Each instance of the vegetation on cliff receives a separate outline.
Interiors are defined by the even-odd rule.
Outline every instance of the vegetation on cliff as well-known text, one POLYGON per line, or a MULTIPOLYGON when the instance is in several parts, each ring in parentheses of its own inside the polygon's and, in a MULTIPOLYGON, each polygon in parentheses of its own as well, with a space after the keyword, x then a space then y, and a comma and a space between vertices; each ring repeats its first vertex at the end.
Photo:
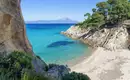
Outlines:
POLYGON ((68 74, 63 77, 63 80, 89 80, 91 79, 87 76, 81 73, 71 72, 73 73, 68 74))
POLYGON ((87 17, 84 21, 78 24, 76 25, 78 25, 82 28, 89 28, 87 27, 94 29, 92 28, 97 29, 98 29, 102 27, 106 27, 110 25, 114 25, 124 21, 125 20, 129 19, 130 17, 130 1, 128 0, 108 0, 106 1, 97 3, 96 6, 96 8, 93 8, 92 11, 93 11, 92 15, 89 13, 87 13, 83 16, 87 17))
POLYGON ((2 55, 0 58, 0 80, 81 80, 81 79, 85 80, 89 80, 88 76, 86 75, 81 74, 77 73, 68 73, 69 69, 62 65, 51 64, 47 65, 45 64, 44 63, 45 67, 43 67, 43 71, 39 72, 38 73, 38 69, 41 67, 36 67, 35 69, 35 66, 37 66, 39 62, 35 61, 37 62, 33 61, 37 59, 34 58, 37 58, 41 60, 42 61, 40 58, 41 57, 35 57, 26 53, 22 52, 15 51, 13 52, 9 55, 4 57, 2 55), (59 77, 61 78, 54 78, 55 76, 59 77), (78 77, 80 79, 75 79, 78 77), (35 62, 35 64, 32 63, 35 62), (59 74, 56 74, 57 73, 59 74))
POLYGON ((48 80, 48 78, 43 75, 41 77, 41 74, 37 74, 33 68, 32 63, 33 56, 26 54, 26 53, 14 51, 15 52, 13 52, 9 55, 5 57, 1 57, 0 60, 0 80, 48 80))

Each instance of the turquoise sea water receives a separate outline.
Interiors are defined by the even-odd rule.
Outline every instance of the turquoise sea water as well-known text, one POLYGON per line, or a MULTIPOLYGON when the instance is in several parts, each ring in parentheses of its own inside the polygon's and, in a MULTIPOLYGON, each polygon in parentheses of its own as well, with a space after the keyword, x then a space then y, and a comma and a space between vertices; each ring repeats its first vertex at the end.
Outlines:
POLYGON ((88 48, 85 44, 81 43, 78 41, 70 39, 65 36, 60 34, 61 31, 65 31, 66 30, 71 26, 74 24, 26 24, 27 34, 29 41, 30 41, 34 51, 36 55, 40 56, 40 57, 48 63, 55 63, 62 64, 68 61, 76 58, 81 56, 85 54, 88 48))

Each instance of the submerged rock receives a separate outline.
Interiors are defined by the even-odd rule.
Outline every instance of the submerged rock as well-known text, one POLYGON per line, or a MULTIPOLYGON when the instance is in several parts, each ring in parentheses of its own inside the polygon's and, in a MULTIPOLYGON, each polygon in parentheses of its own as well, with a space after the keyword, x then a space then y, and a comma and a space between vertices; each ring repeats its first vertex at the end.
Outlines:
POLYGON ((75 43, 72 41, 58 41, 53 43, 52 43, 46 47, 49 47, 47 48, 56 47, 63 46, 75 43))

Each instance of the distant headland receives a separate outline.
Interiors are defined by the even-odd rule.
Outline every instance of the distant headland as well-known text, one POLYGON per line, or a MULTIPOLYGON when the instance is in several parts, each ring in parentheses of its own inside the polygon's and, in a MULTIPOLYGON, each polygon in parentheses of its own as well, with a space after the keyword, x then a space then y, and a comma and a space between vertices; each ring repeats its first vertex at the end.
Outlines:
POLYGON ((74 24, 78 23, 78 21, 70 19, 71 18, 60 18, 62 19, 52 20, 44 20, 30 21, 26 21, 27 24, 74 24))

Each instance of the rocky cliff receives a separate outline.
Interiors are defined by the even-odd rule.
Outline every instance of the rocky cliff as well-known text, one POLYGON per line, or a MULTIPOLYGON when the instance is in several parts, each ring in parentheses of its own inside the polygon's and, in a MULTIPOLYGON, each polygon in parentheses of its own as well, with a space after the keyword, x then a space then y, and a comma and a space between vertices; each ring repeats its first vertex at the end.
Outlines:
POLYGON ((120 24, 118 25, 117 25, 112 28, 104 28, 100 30, 95 31, 97 30, 87 29, 82 29, 77 26, 73 26, 66 31, 64 32, 62 32, 62 34, 66 34, 65 35, 74 39, 76 39, 80 40, 85 43, 93 47, 102 47, 109 50, 125 49, 128 48, 129 44, 128 45, 129 41, 128 43, 129 38, 128 27, 128 25, 124 24, 120 24))
POLYGON ((30 43, 29 43, 27 38, 26 35, 25 25, 23 19, 20 6, 20 0, 0 0, 0 54, 9 53, 12 51, 16 50, 28 52, 32 52, 32 49, 30 43))

